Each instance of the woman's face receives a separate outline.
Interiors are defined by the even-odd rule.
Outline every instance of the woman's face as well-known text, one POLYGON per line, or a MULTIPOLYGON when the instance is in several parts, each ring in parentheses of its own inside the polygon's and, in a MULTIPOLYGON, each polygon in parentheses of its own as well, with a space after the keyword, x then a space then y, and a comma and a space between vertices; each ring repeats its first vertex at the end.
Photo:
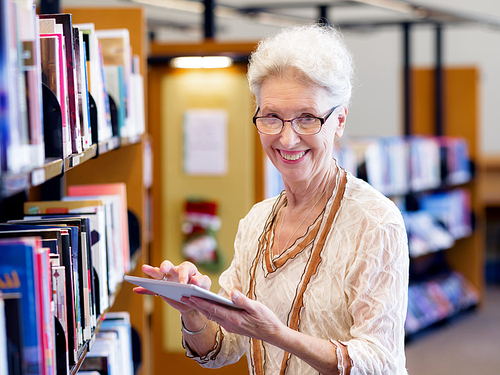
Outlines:
MULTIPOLYGON (((267 155, 284 178, 285 183, 291 184, 295 182, 310 181, 314 178, 325 174, 331 164, 333 147, 336 136, 341 137, 343 133, 347 110, 345 106, 340 106, 330 116, 324 124, 319 133, 312 135, 299 135, 293 129, 290 123, 286 122, 282 132, 276 135, 270 135, 260 134, 261 142, 267 155)), ((274 115, 287 120, 305 115, 312 115, 318 117, 324 117, 334 106, 329 99, 325 90, 319 87, 309 85, 294 79, 278 77, 270 77, 265 80, 261 89, 261 99, 259 116, 274 115)))

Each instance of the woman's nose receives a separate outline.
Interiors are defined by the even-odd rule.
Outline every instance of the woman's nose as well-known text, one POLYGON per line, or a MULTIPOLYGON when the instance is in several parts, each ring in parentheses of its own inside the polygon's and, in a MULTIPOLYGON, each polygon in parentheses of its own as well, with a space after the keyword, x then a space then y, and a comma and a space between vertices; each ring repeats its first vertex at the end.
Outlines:
POLYGON ((280 140, 284 147, 291 148, 300 142, 300 137, 295 131, 292 126, 290 121, 285 121, 284 127, 281 133, 281 136, 280 140))

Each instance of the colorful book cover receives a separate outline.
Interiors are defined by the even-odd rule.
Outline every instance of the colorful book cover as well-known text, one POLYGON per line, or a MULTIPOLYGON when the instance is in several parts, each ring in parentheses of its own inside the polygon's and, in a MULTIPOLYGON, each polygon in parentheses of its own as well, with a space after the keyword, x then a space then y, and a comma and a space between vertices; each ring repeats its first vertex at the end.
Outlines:
POLYGON ((110 119, 109 103, 104 80, 103 68, 100 45, 95 32, 95 25, 92 23, 76 24, 74 26, 79 28, 82 32, 87 45, 88 55, 87 53, 88 64, 87 68, 89 92, 93 98, 96 104, 98 117, 97 121, 98 137, 99 142, 109 140, 112 136, 112 129, 110 119))
POLYGON ((72 250, 68 237, 68 229, 45 225, 32 225, 31 222, 27 221, 23 223, 12 223, 0 225, 0 236, 5 237, 36 236, 42 238, 42 246, 46 246, 47 240, 56 240, 57 244, 57 254, 59 254, 66 271, 66 295, 72 297, 67 300, 67 309, 68 323, 71 325, 69 331, 73 333, 68 337, 70 348, 70 363, 76 361, 78 348, 83 345, 82 320, 82 316, 80 300, 83 298, 81 293, 79 271, 78 254, 72 254, 72 250))
POLYGON ((29 140, 28 153, 28 162, 30 166, 37 167, 42 166, 45 160, 43 139, 43 131, 42 90, 40 78, 41 71, 40 58, 40 49, 38 25, 38 19, 32 1, 16 2, 18 33, 21 50, 21 64, 25 82, 24 92, 26 97, 28 134, 29 140))
POLYGON ((2 170, 14 173, 19 173, 26 166, 27 154, 23 148, 28 142, 26 129, 23 126, 23 111, 25 115, 26 107, 22 107, 20 91, 24 86, 20 84, 20 79, 24 79, 24 75, 20 74, 19 65, 18 46, 17 29, 15 21, 15 14, 14 3, 6 0, 0 0, 0 70, 2 75, 0 85, 0 94, 2 99, 0 102, 0 135, 1 145, 0 150, 1 154, 2 170))
POLYGON ((106 82, 107 88, 109 94, 113 99, 116 105, 117 109, 117 115, 118 135, 123 136, 127 134, 125 129, 126 113, 126 99, 124 75, 123 70, 123 66, 115 65, 105 65, 104 68, 106 82))
POLYGON ((5 307, 5 316, 7 324, 6 329, 6 335, 8 350, 8 368, 15 374, 27 373, 23 364, 25 363, 23 355, 23 331, 21 293, 8 293, 3 295, 5 307))
POLYGON ((50 18, 55 19, 56 23, 62 25, 65 49, 65 53, 67 88, 69 116, 69 122, 71 138, 71 145, 72 153, 82 153, 82 144, 80 124, 80 120, 78 115, 77 96, 76 81, 75 56, 73 42, 73 35, 72 14, 60 14, 44 14, 40 15, 40 18, 45 19, 50 18))
POLYGON ((4 293, 21 293, 22 314, 21 315, 23 327, 23 350, 24 364, 27 374, 39 374, 43 373, 44 357, 41 334, 41 324, 40 307, 37 303, 37 296, 40 292, 39 278, 36 263, 36 253, 41 245, 41 240, 34 237, 29 238, 11 239, 4 239, 0 240, 0 290, 4 293))
POLYGON ((41 326, 41 333, 44 357, 44 374, 51 375, 55 375, 55 337, 54 322, 52 308, 52 296, 51 275, 49 255, 48 249, 40 247, 36 252, 36 261, 38 272, 40 292, 37 296, 37 302, 40 307, 42 325, 41 326))
POLYGON ((126 375, 134 375, 134 368, 132 350, 132 339, 130 315, 127 311, 120 311, 118 312, 110 312, 106 314, 106 318, 102 323, 100 332, 113 331, 117 333, 119 340, 119 357, 120 359, 118 363, 119 366, 118 373, 126 375))
POLYGON ((125 274, 130 271, 130 251, 129 240, 128 217, 127 194, 126 183, 108 183, 106 184, 96 184, 76 185, 68 186, 68 196, 98 196, 115 195, 120 197, 121 204, 120 205, 120 214, 121 218, 120 223, 120 233, 122 237, 122 241, 121 242, 123 251, 124 267, 125 274))
MULTIPOLYGON (((130 45, 130 37, 128 29, 124 28, 120 29, 96 30, 96 34, 100 44, 103 58, 103 63, 105 67, 110 66, 121 67, 120 80, 122 94, 121 98, 115 95, 112 95, 116 102, 121 104, 122 115, 124 116, 120 134, 122 136, 127 137, 132 135, 128 127, 130 115, 129 106, 131 102, 131 95, 133 94, 131 88, 132 62, 132 49, 130 45)), ((109 87, 110 83, 108 77, 108 73, 106 73, 106 82, 108 93, 111 93, 109 87)))
POLYGON ((8 357, 7 336, 6 325, 5 308, 5 304, 1 290, 0 293, 0 374, 8 374, 8 357))
MULTIPOLYGON (((53 215, 75 214, 72 216, 79 216, 82 214, 96 215, 98 221, 97 233, 102 233, 102 241, 96 241, 98 246, 103 246, 102 250, 105 254, 106 249, 104 241, 105 237, 105 225, 102 211, 104 207, 100 201, 93 200, 91 201, 75 201, 77 202, 55 201, 25 202, 24 207, 26 215, 42 215, 46 214, 53 215)), ((83 324, 84 341, 90 339, 93 330, 96 325, 97 314, 95 298, 95 291, 93 271, 92 251, 88 247, 82 248, 79 252, 77 245, 73 249, 78 252, 77 256, 79 257, 80 271, 82 278, 80 282, 83 292, 82 296, 83 310, 84 314, 82 315, 85 320, 85 324, 83 324)), ((81 242, 83 247, 84 241, 81 242)))
MULTIPOLYGON (((68 75, 66 70, 63 39, 63 35, 60 33, 44 33, 39 36, 43 38, 49 37, 56 38, 57 42, 58 64, 54 64, 59 68, 58 73, 59 90, 59 94, 57 95, 61 109, 63 132, 62 130, 63 138, 63 156, 66 157, 71 154, 71 130, 69 122, 69 114, 67 84, 66 76, 68 75)), ((44 45, 42 41, 41 48, 42 46, 42 70, 44 70, 43 66, 44 64, 44 56, 43 51, 44 45)))
POLYGON ((85 72, 82 70, 86 69, 86 63, 84 51, 84 46, 83 35, 76 26, 73 30, 73 34, 75 53, 75 60, 76 82, 78 113, 82 139, 82 147, 84 151, 91 146, 91 130, 89 124, 87 91, 85 72))
POLYGON ((52 284, 52 289, 54 305, 55 326, 56 338, 56 363, 57 373, 68 373, 69 363, 69 352, 68 339, 70 335, 67 318, 67 308, 66 288, 65 267, 60 265, 55 265, 51 258, 52 284))

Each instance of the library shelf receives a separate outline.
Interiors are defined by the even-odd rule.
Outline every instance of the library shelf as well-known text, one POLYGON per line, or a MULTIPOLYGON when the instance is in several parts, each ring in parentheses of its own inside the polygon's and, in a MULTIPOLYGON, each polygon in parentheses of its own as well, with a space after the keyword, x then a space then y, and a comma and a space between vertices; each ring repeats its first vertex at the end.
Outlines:
MULTIPOLYGON (((67 195, 67 186, 86 184, 126 184, 127 214, 135 218, 134 249, 128 273, 137 274, 141 264, 147 262, 147 230, 148 216, 147 187, 144 183, 144 170, 147 166, 144 161, 145 137, 144 130, 138 134, 123 137, 113 136, 103 141, 96 141, 83 151, 71 153, 64 158, 58 153, 53 157, 46 158, 44 163, 34 167, 22 167, 14 173, 3 171, 0 176, 0 211, 2 222, 23 217, 23 204, 30 201, 49 200, 44 195, 47 190, 52 190, 50 197, 55 196, 63 197, 67 195)), ((68 373, 75 374, 79 371, 87 355, 92 348, 100 331, 102 322, 107 312, 128 311, 130 315, 130 323, 139 336, 141 344, 140 348, 142 361, 135 374, 150 374, 149 343, 149 328, 143 298, 130 296, 131 288, 120 284, 114 293, 109 296, 110 306, 99 316, 95 316, 95 326, 89 339, 84 340, 78 352, 74 354, 75 363, 68 368, 68 373)), ((73 24, 95 22, 96 29, 128 28, 132 36, 130 41, 131 47, 137 54, 136 67, 141 70, 137 73, 144 81, 145 63, 145 37, 146 33, 144 11, 138 7, 122 8, 86 8, 64 9, 63 12, 71 14, 73 18, 73 24)), ((55 103, 49 108, 57 114, 60 109, 55 103)), ((56 128, 58 123, 52 124, 56 128)))

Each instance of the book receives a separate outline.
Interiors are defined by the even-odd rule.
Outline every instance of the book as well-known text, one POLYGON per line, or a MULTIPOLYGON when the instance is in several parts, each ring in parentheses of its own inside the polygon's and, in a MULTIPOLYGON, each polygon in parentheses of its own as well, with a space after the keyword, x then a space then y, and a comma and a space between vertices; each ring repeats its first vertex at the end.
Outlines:
POLYGON ((405 212, 404 211, 403 216, 410 240, 409 245, 410 256, 415 257, 429 253, 447 249, 454 245, 455 239, 445 227, 435 218, 427 212, 422 210, 405 212), (416 247, 414 245, 415 238, 422 242, 420 246, 416 247))
POLYGON ((52 296, 51 273, 48 249, 41 247, 36 250, 35 259, 38 273, 40 289, 39 293, 36 297, 37 303, 40 307, 41 330, 42 344, 44 356, 44 360, 43 364, 44 374, 50 375, 54 375, 56 371, 55 364, 56 364, 55 353, 55 332, 52 305, 52 296))
POLYGON ((0 290, 0 374, 8 374, 8 351, 6 323, 5 312, 5 305, 2 293, 0 290))
MULTIPOLYGON (((24 205, 25 214, 29 215, 54 214, 72 214, 72 216, 88 215, 89 221, 91 228, 91 234, 96 238, 91 238, 89 250, 80 252, 84 254, 88 253, 87 257, 91 257, 95 253, 96 262, 100 261, 102 265, 102 272, 105 274, 107 259, 106 232, 105 205, 99 200, 87 200, 67 201, 53 201, 25 202, 24 205)), ((94 321, 96 314, 92 314, 91 317, 94 321)), ((101 305, 105 306, 104 301, 101 301, 101 305)), ((100 278, 104 280, 105 275, 100 278)))
POLYGON ((414 136, 409 139, 410 155, 410 186, 413 191, 420 191, 430 189, 435 189, 441 185, 440 145, 437 137, 414 136))
POLYGON ((95 25, 92 23, 74 24, 82 32, 84 41, 86 45, 88 83, 89 91, 95 102, 97 107, 98 139, 99 142, 109 140, 112 136, 112 129, 110 115, 109 102, 107 98, 106 86, 104 78, 102 56, 99 41, 96 35, 95 25))
POLYGON ((105 283, 103 286, 103 292, 109 290, 110 296, 115 292, 124 275, 123 254, 119 229, 120 220, 119 201, 120 197, 116 196, 92 196, 88 197, 84 196, 69 196, 63 197, 63 201, 81 201, 83 202, 91 200, 99 201, 101 206, 96 207, 97 211, 95 215, 91 220, 94 219, 96 233, 100 233, 99 241, 93 244, 92 252, 97 260, 96 269, 100 279, 105 283))
POLYGON ((71 153, 82 153, 82 143, 80 123, 80 118, 78 115, 78 105, 75 60, 75 56, 72 19, 72 14, 61 13, 59 14, 42 14, 38 17, 42 19, 54 19, 57 24, 62 26, 62 34, 64 38, 64 49, 66 68, 65 82, 67 83, 67 91, 69 118, 69 123, 71 147, 71 153))
POLYGON ((80 123, 82 140, 82 147, 84 151, 92 145, 91 126, 89 116, 89 108, 86 75, 86 56, 84 52, 85 48, 85 43, 83 39, 83 33, 78 28, 74 27, 73 32, 75 55, 76 85, 78 104, 78 114, 80 119, 80 123))
POLYGON ((72 197, 83 196, 120 196, 119 213, 119 227, 118 231, 121 236, 120 248, 123 249, 124 273, 128 273, 130 270, 130 253, 129 236, 127 202, 127 191, 125 183, 109 183, 105 184, 96 184, 74 185, 68 186, 68 196, 72 197))
MULTIPOLYGON (((85 242, 86 234, 80 233, 79 222, 75 220, 71 222, 55 218, 46 219, 33 222, 29 218, 23 222, 14 222, 21 227, 32 230, 41 229, 51 229, 55 231, 61 231, 61 249, 59 253, 63 259, 65 266, 72 267, 73 273, 72 279, 76 285, 73 285, 73 294, 75 299, 74 308, 79 311, 75 318, 77 328, 81 328, 78 338, 78 344, 75 348, 80 348, 84 342, 90 340, 92 333, 96 326, 96 314, 95 289, 94 284, 92 259, 91 254, 85 242), (71 264, 68 262, 71 258, 71 264)), ((0 229, 4 226, 0 225, 0 229)))
POLYGON ((127 102, 125 80, 123 67, 118 65, 105 65, 104 69, 107 91, 115 103, 117 111, 117 135, 121 137, 126 136, 127 130, 125 129, 127 117, 126 118, 127 102))
POLYGON ((457 137, 441 137, 439 140, 441 145, 443 158, 442 167, 443 167, 442 178, 447 185, 456 185, 463 184, 469 181, 472 176, 470 163, 469 148, 468 142, 465 138, 457 137))
POLYGON ((60 265, 58 258, 57 263, 51 260, 51 273, 52 291, 54 306, 54 313, 55 319, 54 323, 55 327, 55 341, 56 365, 57 373, 67 373, 69 368, 69 353, 68 338, 73 335, 70 335, 67 314, 66 280, 65 273, 65 267, 60 265))
POLYGON ((117 365, 118 367, 116 371, 119 374, 130 375, 134 375, 134 365, 132 360, 133 356, 132 351, 132 340, 131 329, 130 314, 124 310, 119 312, 111 312, 107 313, 105 318, 101 324, 100 332, 114 332, 117 336, 117 365))
POLYGON ((133 126, 130 112, 131 98, 133 94, 131 83, 132 67, 132 50, 130 44, 130 38, 128 29, 119 29, 96 30, 96 35, 99 41, 101 48, 103 63, 105 71, 107 92, 112 96, 116 103, 118 108, 118 123, 120 136, 127 137, 132 135, 131 126, 133 126))
POLYGON ((83 371, 96 371, 100 374, 103 375, 119 373, 115 371, 118 367, 117 362, 117 342, 118 338, 116 333, 108 332, 106 333, 98 333, 95 342, 91 349, 87 354, 80 369, 83 371))
POLYGON ((478 293, 466 280, 459 272, 453 271, 416 284, 410 284, 408 292, 408 315, 405 324, 406 335, 412 334, 441 321, 475 305, 478 303, 478 293))
POLYGON ((65 51, 65 40, 60 25, 52 24, 49 22, 40 22, 41 53, 42 63, 42 72, 47 78, 47 82, 51 82, 49 86, 58 99, 61 108, 62 124, 63 157, 67 157, 72 154, 71 137, 71 129, 69 113, 69 100, 67 76, 68 76, 65 51), (42 41, 45 38, 51 38, 51 41, 47 42, 42 41), (57 44, 57 47, 48 44, 57 44), (58 76, 57 78, 52 77, 54 74, 58 76), (59 90, 56 93, 53 89, 59 90), (57 57, 53 54, 57 52, 57 57))
MULTIPOLYGON (((57 254, 59 254, 62 263, 65 267, 66 277, 67 282, 66 285, 67 302, 66 306, 68 319, 68 337, 69 355, 70 363, 74 363, 78 357, 77 353, 84 343, 84 334, 85 324, 90 325, 85 319, 85 312, 83 304, 84 299, 82 271, 77 253, 72 252, 70 238, 68 234, 69 229, 55 226, 43 225, 34 225, 28 222, 23 223, 0 224, 0 237, 6 238, 24 237, 40 237, 42 240, 42 246, 47 246, 46 241, 56 241, 57 254)), ((73 249, 78 248, 74 245, 73 249)))
POLYGON ((145 130, 145 113, 144 90, 144 84, 142 75, 137 73, 132 73, 130 82, 131 92, 132 92, 130 100, 130 110, 132 113, 130 114, 131 130, 129 130, 129 136, 135 136, 139 135, 144 134, 145 130))
POLYGON ((14 2, 6 0, 1 0, 0 5, 0 71, 2 75, 0 86, 2 100, 0 104, 0 127, 0 138, 1 144, 0 151, 1 171, 18 174, 28 166, 29 152, 27 148, 29 144, 27 118, 27 112, 25 90, 25 75, 20 73, 22 69, 17 25, 15 21, 17 16, 14 2))
POLYGON ((21 293, 4 293, 3 296, 6 322, 9 322, 6 326, 6 335, 8 363, 9 374, 17 374, 26 373, 25 363, 23 359, 23 349, 24 345, 23 338, 22 312, 21 293))
POLYGON ((455 240, 466 237, 472 233, 470 193, 465 189, 456 188, 451 190, 442 192, 437 192, 430 194, 424 194, 419 199, 420 208, 437 220, 443 223, 445 227, 455 240))
POLYGON ((42 323, 40 313, 40 307, 37 302, 37 297, 40 293, 39 277, 35 259, 37 250, 41 247, 41 241, 37 238, 32 237, 28 238, 6 239, 0 239, 0 290, 4 293, 21 293, 21 317, 23 329, 23 367, 27 374, 39 374, 43 372, 44 357, 41 333, 42 331, 42 323))
POLYGON ((29 144, 26 149, 29 153, 27 162, 30 167, 39 167, 43 165, 45 160, 43 123, 42 98, 42 88, 40 79, 41 71, 39 30, 38 25, 38 16, 36 15, 33 0, 15 0, 16 8, 16 21, 18 31, 19 45, 21 49, 21 74, 24 75, 25 87, 21 94, 25 96, 29 144))

